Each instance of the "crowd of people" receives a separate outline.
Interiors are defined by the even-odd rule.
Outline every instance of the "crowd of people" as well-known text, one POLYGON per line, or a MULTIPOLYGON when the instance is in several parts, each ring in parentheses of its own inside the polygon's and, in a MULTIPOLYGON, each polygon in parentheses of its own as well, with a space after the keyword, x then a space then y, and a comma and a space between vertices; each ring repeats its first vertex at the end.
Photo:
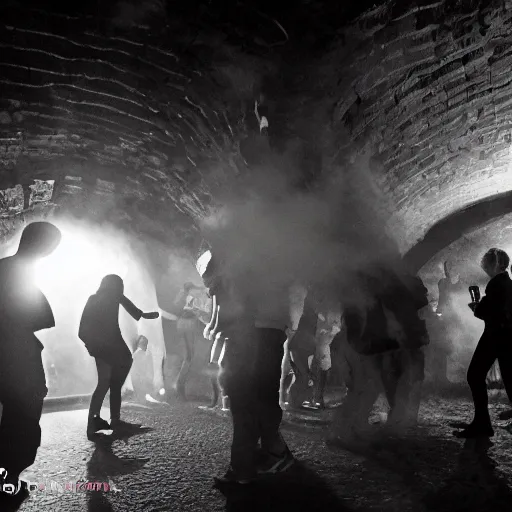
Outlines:
MULTIPOLYGON (((234 274, 214 247, 199 258, 196 266, 211 299, 211 315, 207 319, 188 297, 195 285, 186 282, 176 301, 176 311, 165 314, 178 322, 178 338, 183 340, 187 351, 178 377, 177 394, 183 398, 197 339, 193 333, 199 316, 206 325, 203 336, 211 342, 211 366, 215 405, 220 395, 232 414, 233 434, 229 469, 216 483, 245 485, 262 476, 286 471, 296 462, 280 431, 284 403, 287 399, 291 408, 302 408, 308 403, 322 409, 328 372, 332 365, 330 348, 335 346, 347 392, 342 404, 336 409, 329 433, 328 442, 352 440, 362 437, 369 427, 368 418, 378 397, 383 391, 390 407, 386 426, 399 429, 416 425, 425 370, 425 348, 430 342, 424 311, 428 306, 427 290, 419 277, 382 265, 358 271, 353 284, 364 292, 365 301, 348 301, 332 286, 320 286, 316 283, 291 283, 286 287, 245 274, 243 279, 234 274)), ((62 237, 57 227, 47 222, 33 222, 24 229, 17 254, 0 261, 0 402, 3 408, 0 423, 0 477, 3 489, 15 495, 24 487, 19 475, 34 462, 41 439, 39 422, 47 389, 41 354, 43 347, 34 333, 54 327, 55 322, 50 304, 31 278, 30 269, 34 261, 53 252, 62 237)), ((124 430, 132 426, 121 420, 121 389, 134 360, 119 328, 119 307, 123 307, 135 320, 159 318, 159 312, 142 312, 124 294, 124 283, 118 275, 106 275, 96 293, 87 301, 77 333, 96 363, 98 379, 91 401, 86 432, 91 440, 100 429, 124 430), (110 390, 110 423, 100 416, 101 405, 110 390)), ((508 396, 512 397, 512 281, 508 275, 509 258, 503 250, 492 249, 484 255, 481 266, 490 279, 483 298, 475 297, 469 306, 476 317, 485 322, 485 329, 474 354, 467 375, 475 406, 474 421, 455 436, 465 438, 494 435, 488 410, 486 376, 497 359, 508 396)), ((454 284, 446 268, 446 282, 441 282, 437 316, 450 317, 446 291, 454 284)))

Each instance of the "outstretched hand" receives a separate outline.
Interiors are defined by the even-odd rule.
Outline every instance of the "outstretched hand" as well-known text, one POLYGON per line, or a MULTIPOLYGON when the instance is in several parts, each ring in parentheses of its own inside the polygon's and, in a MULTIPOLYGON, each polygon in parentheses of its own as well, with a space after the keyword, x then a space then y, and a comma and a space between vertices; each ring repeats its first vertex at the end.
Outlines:
POLYGON ((158 312, 150 312, 148 313, 144 313, 142 314, 142 318, 147 319, 158 319, 160 315, 159 314, 158 312))

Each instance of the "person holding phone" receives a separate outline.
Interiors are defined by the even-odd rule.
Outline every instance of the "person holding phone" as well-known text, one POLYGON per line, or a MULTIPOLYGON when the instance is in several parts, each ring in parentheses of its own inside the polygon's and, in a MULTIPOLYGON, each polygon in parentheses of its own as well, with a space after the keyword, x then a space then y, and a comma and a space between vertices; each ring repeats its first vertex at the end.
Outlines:
POLYGON ((131 426, 127 423, 120 420, 121 402, 121 389, 131 369, 133 357, 121 334, 119 323, 119 306, 123 306, 126 311, 137 321, 141 319, 156 319, 160 316, 158 312, 144 313, 135 306, 129 299, 124 296, 124 284, 122 278, 116 275, 107 275, 103 279, 97 292, 88 299, 82 315, 79 330, 79 337, 84 343, 90 355, 95 358, 98 375, 98 384, 92 396, 90 405, 87 430, 87 434, 89 438, 100 430, 110 429, 118 430, 131 426), (110 389, 110 412, 111 420, 110 424, 100 417, 100 411, 106 394, 110 389))
POLYGON ((473 422, 462 431, 453 432, 455 436, 461 438, 492 437, 494 433, 488 409, 488 400, 486 380, 487 374, 497 359, 498 360, 503 380, 509 399, 512 395, 512 281, 507 271, 510 259, 506 252, 496 248, 492 248, 482 257, 481 266, 485 273, 491 278, 485 289, 485 295, 479 302, 472 286, 472 301, 469 305, 475 316, 485 322, 485 328, 476 348, 468 369, 467 380, 472 393, 475 411, 473 422))

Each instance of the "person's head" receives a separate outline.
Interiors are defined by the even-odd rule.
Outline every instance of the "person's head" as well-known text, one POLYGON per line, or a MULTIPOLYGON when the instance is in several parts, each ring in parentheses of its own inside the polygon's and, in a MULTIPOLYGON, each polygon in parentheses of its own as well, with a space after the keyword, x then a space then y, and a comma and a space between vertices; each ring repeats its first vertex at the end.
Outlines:
POLYGON ((111 274, 104 277, 101 282, 100 286, 97 293, 99 294, 111 296, 113 298, 121 298, 124 293, 124 284, 122 278, 115 274, 111 274))
POLYGON ((506 271, 510 263, 510 259, 506 252, 500 249, 495 248, 491 248, 486 252, 481 261, 481 267, 486 273, 491 278, 501 273, 506 271))
POLYGON ((60 242, 62 236, 60 230, 52 224, 47 222, 33 222, 24 228, 20 241, 17 256, 29 260, 36 260, 48 256, 56 249, 60 242))

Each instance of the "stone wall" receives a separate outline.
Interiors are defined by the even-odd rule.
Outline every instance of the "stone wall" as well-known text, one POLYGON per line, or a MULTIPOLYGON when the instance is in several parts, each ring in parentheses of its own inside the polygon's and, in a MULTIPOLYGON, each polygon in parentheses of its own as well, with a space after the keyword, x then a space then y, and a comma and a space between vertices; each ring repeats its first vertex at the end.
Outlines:
POLYGON ((491 1, 419 0, 415 2, 387 2, 360 16, 352 25, 341 32, 339 40, 324 61, 323 69, 338 69, 337 78, 326 72, 331 94, 338 99, 333 112, 333 125, 348 131, 351 137, 344 138, 338 149, 340 153, 350 152, 354 146, 369 149, 373 157, 378 182, 389 198, 394 222, 403 227, 402 251, 409 249, 439 220, 467 205, 509 190, 512 185, 512 170, 510 162, 512 107, 512 1, 491 1))

